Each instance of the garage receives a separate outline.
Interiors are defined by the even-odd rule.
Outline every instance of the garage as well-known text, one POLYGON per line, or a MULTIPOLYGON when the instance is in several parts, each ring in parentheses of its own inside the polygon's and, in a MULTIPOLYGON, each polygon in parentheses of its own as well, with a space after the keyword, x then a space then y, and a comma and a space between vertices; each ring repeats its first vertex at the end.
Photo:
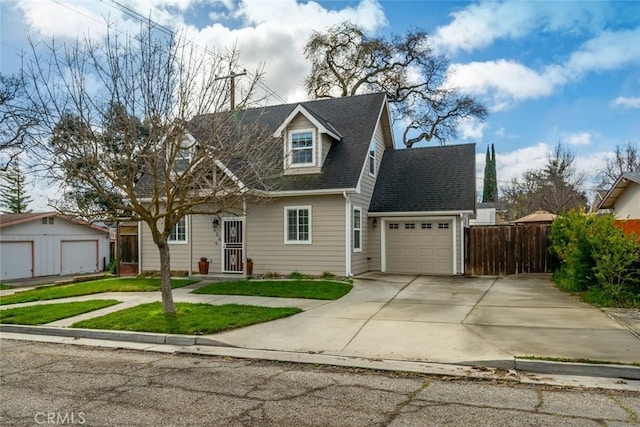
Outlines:
POLYGON ((451 220, 440 220, 431 219, 427 220, 396 221, 392 219, 386 223, 386 271, 394 273, 419 273, 423 274, 444 275, 454 274, 453 267, 453 254, 454 248, 453 225, 451 220))
POLYGON ((89 240, 85 241, 61 241, 61 274, 85 273, 98 271, 98 240, 89 240))
POLYGON ((0 257, 2 280, 9 280, 18 278, 33 277, 33 242, 29 241, 6 241, 0 243, 0 257))

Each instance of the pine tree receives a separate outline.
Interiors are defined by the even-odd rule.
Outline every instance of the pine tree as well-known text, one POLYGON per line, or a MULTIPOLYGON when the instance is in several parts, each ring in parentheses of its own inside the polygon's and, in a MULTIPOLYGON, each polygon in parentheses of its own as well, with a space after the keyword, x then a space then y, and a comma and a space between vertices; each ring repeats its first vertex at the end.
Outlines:
POLYGON ((497 177, 495 153, 495 148, 493 144, 491 144, 491 149, 487 146, 486 158, 484 171, 483 192, 482 202, 484 203, 497 201, 498 192, 497 187, 497 177))
POLYGON ((17 162, 15 162, 1 175, 0 190, 0 207, 3 213, 29 213, 33 211, 28 209, 28 205, 34 200, 27 194, 26 187, 26 179, 17 162))

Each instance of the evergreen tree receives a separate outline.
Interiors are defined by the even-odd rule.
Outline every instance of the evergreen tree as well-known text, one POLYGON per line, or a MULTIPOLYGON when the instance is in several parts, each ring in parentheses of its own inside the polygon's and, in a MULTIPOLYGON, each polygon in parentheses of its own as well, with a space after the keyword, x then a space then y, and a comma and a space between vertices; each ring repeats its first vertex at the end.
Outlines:
POLYGON ((3 213, 29 213, 33 211, 28 209, 28 205, 34 200, 28 194, 26 190, 26 179, 16 161, 7 170, 2 173, 0 187, 0 205, 3 213))
POLYGON ((483 194, 482 201, 484 203, 497 201, 498 194, 497 185, 497 176, 495 154, 495 149, 493 144, 491 144, 491 149, 487 146, 486 158, 484 172, 483 194))

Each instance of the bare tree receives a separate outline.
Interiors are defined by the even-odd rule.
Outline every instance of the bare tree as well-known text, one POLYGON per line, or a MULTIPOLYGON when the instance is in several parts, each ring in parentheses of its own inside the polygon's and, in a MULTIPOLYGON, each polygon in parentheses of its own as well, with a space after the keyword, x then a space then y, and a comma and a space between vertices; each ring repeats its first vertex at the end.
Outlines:
POLYGON ((29 108, 27 100, 26 82, 21 74, 9 76, 0 73, 0 171, 5 171, 17 156, 28 147, 32 130, 37 123, 34 112, 29 108))
MULTIPOLYGON (((103 220, 116 215, 145 223, 159 252, 162 297, 164 313, 175 313, 170 280, 170 253, 168 240, 178 222, 189 214, 215 214, 241 209, 244 203, 257 201, 250 190, 257 187, 264 189, 279 157, 273 150, 281 147, 255 124, 259 115, 253 114, 254 120, 243 120, 243 111, 229 111, 230 95, 228 81, 219 77, 234 71, 239 56, 233 51, 222 56, 201 50, 180 37, 168 36, 146 24, 139 33, 131 36, 110 32, 100 43, 90 39, 60 46, 53 42, 49 47, 49 57, 34 55, 28 63, 26 73, 34 88, 31 98, 39 113, 40 125, 49 132, 50 140, 39 146, 41 162, 51 177, 69 186, 71 190, 89 194, 102 202, 85 204, 73 203, 60 207, 68 214, 103 220)), ((254 78, 240 89, 235 101, 239 109, 247 107, 260 76, 257 72, 254 78)))
POLYGON ((311 62, 311 70, 305 82, 308 93, 317 98, 345 96, 374 92, 385 92, 394 107, 395 118, 408 122, 402 137, 407 148, 424 139, 428 141, 434 139, 443 144, 448 139, 456 136, 459 119, 467 118, 486 119, 487 109, 475 99, 446 84, 448 62, 445 57, 436 54, 429 44, 427 34, 420 30, 410 31, 403 37, 395 36, 390 39, 367 37, 361 27, 349 22, 344 22, 323 32, 314 32, 305 47, 305 55, 311 62), (410 133, 419 134, 410 138, 410 133))
POLYGON ((514 219, 528 214, 538 210, 544 210, 557 214, 564 213, 572 209, 585 209, 587 202, 587 197, 581 189, 585 179, 584 174, 579 172, 575 169, 575 154, 560 143, 558 143, 552 152, 547 155, 547 163, 542 169, 526 171, 521 177, 512 179, 510 183, 502 188, 503 198, 507 205, 510 219, 514 219))
POLYGON ((617 145, 615 150, 614 157, 605 159, 605 164, 599 175, 601 188, 606 189, 610 187, 623 173, 640 171, 640 151, 637 145, 630 142, 623 146, 617 145))

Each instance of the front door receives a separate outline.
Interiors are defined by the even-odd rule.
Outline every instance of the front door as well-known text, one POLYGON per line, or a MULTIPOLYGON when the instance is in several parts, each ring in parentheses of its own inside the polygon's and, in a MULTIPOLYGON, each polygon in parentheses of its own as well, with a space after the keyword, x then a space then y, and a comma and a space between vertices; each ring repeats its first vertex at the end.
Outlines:
POLYGON ((228 273, 243 273, 243 219, 230 218, 228 219, 223 219, 223 272, 228 273))

